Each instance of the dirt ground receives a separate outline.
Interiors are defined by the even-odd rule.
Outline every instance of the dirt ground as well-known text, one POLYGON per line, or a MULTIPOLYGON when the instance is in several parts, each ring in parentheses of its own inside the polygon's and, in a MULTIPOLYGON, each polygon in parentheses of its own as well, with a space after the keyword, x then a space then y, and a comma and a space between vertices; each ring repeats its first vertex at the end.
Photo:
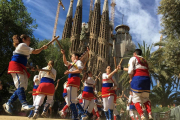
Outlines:
MULTIPOLYGON (((13 116, 6 116, 0 115, 0 120, 33 120, 31 119, 30 119, 27 117, 13 116)), ((36 120, 60 120, 60 119, 56 119, 46 118, 39 118, 36 120)), ((69 120, 67 119, 61 119, 62 120, 69 120)))

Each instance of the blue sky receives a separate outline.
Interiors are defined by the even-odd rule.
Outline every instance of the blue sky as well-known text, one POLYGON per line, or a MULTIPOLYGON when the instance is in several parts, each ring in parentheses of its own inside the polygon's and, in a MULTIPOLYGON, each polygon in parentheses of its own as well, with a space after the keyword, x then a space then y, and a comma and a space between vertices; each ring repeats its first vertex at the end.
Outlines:
MULTIPOLYGON (((146 43, 151 44, 159 41, 160 37, 159 31, 161 30, 160 21, 161 16, 157 14, 157 9, 159 5, 160 0, 116 0, 115 17, 115 26, 122 24, 122 14, 124 14, 124 20, 123 24, 129 25, 130 29, 130 33, 132 37, 134 43, 137 44, 137 42, 142 43, 143 39, 146 43)), ((27 8, 28 12, 31 13, 31 17, 35 19, 36 19, 36 24, 38 24, 38 28, 34 30, 34 36, 40 40, 49 39, 53 38, 52 37, 54 25, 56 13, 58 2, 58 0, 23 0, 24 3, 27 8)), ((69 6, 70 0, 62 0, 63 3, 66 8, 64 12, 61 6, 59 17, 58 25, 56 35, 62 36, 62 33, 67 13, 69 6)), ((83 0, 83 22, 88 22, 89 17, 90 1, 91 0, 83 0)), ((77 0, 74 0, 73 13, 75 13, 76 6, 77 0)), ((101 10, 103 7, 104 0, 101 0, 101 10)), ((153 48, 154 51, 157 48, 153 48)), ((109 6, 110 4, 110 0, 109 1, 109 6)))

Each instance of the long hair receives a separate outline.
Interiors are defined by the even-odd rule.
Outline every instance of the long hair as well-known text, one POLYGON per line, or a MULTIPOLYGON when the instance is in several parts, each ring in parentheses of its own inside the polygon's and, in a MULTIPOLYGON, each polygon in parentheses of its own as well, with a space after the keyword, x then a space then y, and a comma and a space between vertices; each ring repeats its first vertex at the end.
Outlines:
MULTIPOLYGON (((48 63, 48 70, 52 70, 52 69, 54 65, 54 61, 52 60, 51 59, 48 63)), ((48 72, 48 76, 50 73, 51 72, 48 72)))
POLYGON ((13 45, 15 48, 21 43, 23 43, 23 39, 27 40, 26 39, 30 37, 24 34, 20 35, 22 36, 15 35, 14 34, 12 38, 13 40, 13 45))

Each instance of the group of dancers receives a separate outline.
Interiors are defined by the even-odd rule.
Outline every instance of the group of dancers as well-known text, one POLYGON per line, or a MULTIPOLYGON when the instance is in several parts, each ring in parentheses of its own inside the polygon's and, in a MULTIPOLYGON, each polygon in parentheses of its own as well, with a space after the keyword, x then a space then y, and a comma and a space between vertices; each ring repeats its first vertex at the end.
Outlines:
MULTIPOLYGON (((117 97, 116 93, 117 87, 117 82, 113 76, 119 69, 127 71, 130 77, 130 81, 132 93, 131 104, 137 111, 141 117, 141 120, 146 120, 142 109, 143 104, 144 105, 149 115, 149 119, 152 119, 151 112, 151 105, 149 100, 150 84, 150 79, 148 69, 148 65, 142 56, 142 52, 140 49, 136 49, 133 54, 133 57, 130 59, 128 68, 124 68, 118 65, 112 72, 110 65, 106 67, 106 73, 102 73, 102 81, 101 98, 97 98, 95 89, 96 82, 93 78, 92 72, 88 71, 84 76, 82 80, 84 83, 83 87, 83 91, 80 98, 78 96, 78 91, 80 87, 81 80, 80 79, 80 75, 82 72, 84 67, 83 63, 79 59, 80 55, 75 53, 71 55, 71 62, 67 61, 65 54, 65 51, 61 49, 61 53, 63 54, 63 61, 65 66, 69 69, 65 71, 64 74, 68 75, 67 83, 66 81, 63 86, 64 87, 63 96, 65 100, 66 104, 62 110, 58 112, 63 118, 66 114, 67 108, 69 108, 72 112, 74 120, 82 119, 83 120, 87 119, 90 115, 92 113, 97 116, 97 120, 101 119, 97 108, 98 104, 102 102, 103 106, 104 113, 107 120, 113 120, 115 115, 115 119, 121 119, 117 111, 115 106, 117 97), (78 98, 83 100, 80 105, 78 98)), ((18 35, 13 35, 13 44, 15 48, 12 58, 9 64, 8 73, 11 74, 14 82, 14 84, 17 89, 9 99, 6 103, 3 104, 4 109, 8 114, 12 114, 12 104, 18 97, 22 105, 21 110, 31 110, 29 117, 32 117, 32 119, 37 119, 40 107, 43 103, 46 96, 48 97, 44 105, 44 108, 41 116, 47 117, 47 111, 53 101, 53 97, 55 92, 55 88, 54 83, 56 79, 56 71, 53 67, 54 65, 54 61, 49 61, 46 67, 45 66, 41 72, 40 70, 39 75, 34 77, 33 98, 33 105, 28 105, 26 100, 25 91, 28 85, 28 79, 30 75, 27 71, 26 66, 32 70, 34 69, 27 65, 27 61, 31 54, 39 54, 42 50, 46 50, 47 46, 45 45, 39 49, 34 49, 29 47, 30 43, 30 37, 24 34, 19 37, 18 35)))

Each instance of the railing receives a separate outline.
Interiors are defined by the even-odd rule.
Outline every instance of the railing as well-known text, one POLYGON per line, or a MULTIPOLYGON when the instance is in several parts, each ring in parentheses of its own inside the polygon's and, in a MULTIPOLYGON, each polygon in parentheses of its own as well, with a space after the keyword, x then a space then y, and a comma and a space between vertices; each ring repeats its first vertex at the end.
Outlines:
POLYGON ((178 106, 166 112, 159 112, 153 113, 153 116, 154 120, 180 120, 180 106, 178 106))

